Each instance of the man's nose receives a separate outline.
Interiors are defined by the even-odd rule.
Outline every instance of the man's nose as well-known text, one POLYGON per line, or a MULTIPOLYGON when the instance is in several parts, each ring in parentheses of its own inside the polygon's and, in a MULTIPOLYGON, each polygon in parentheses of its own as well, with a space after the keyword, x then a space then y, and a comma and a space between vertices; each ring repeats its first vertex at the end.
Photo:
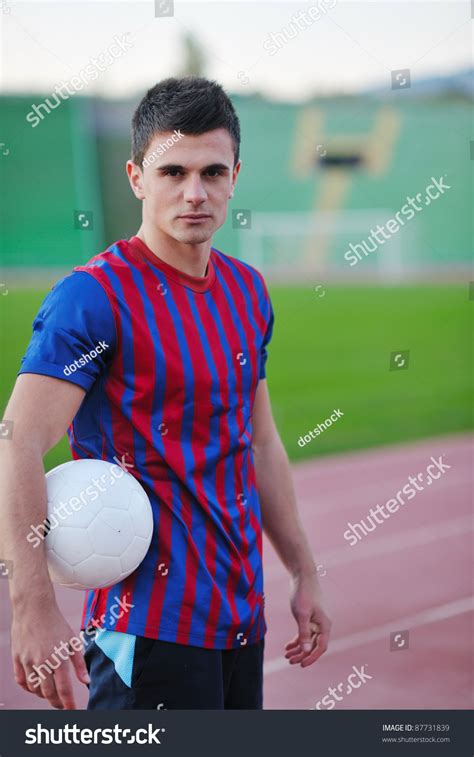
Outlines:
POLYGON ((184 194, 184 199, 189 202, 195 203, 204 202, 207 198, 207 193, 203 184, 202 180, 200 176, 190 176, 186 183, 184 194))

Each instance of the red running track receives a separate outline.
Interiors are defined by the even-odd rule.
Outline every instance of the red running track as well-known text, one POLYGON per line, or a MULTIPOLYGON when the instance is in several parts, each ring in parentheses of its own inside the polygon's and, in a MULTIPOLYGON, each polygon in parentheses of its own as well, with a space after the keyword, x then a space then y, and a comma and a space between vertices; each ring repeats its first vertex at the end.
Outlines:
MULTIPOLYGON (((472 436, 460 435, 318 459, 292 465, 301 517, 319 565, 320 579, 333 622, 331 645, 324 656, 309 668, 290 666, 284 655, 284 645, 296 634, 296 625, 289 608, 289 578, 267 540, 264 547, 266 612, 267 622, 264 709, 472 709, 472 551, 472 436), (425 472, 431 456, 438 458, 451 467, 436 480, 424 488, 353 546, 343 537, 349 525, 367 518, 370 509, 395 497, 410 477, 425 472), (391 635, 402 634, 391 650, 391 635), (350 680, 354 687, 348 686, 348 676, 359 670, 350 680)), ((10 611, 6 581, 0 581, 2 612, 0 631, 0 706, 12 709, 50 709, 49 703, 20 689, 14 681, 9 650, 10 611)), ((81 593, 59 589, 57 594, 60 607, 73 628, 78 628, 82 601, 81 593)), ((75 682, 77 708, 86 707, 87 687, 75 682)))

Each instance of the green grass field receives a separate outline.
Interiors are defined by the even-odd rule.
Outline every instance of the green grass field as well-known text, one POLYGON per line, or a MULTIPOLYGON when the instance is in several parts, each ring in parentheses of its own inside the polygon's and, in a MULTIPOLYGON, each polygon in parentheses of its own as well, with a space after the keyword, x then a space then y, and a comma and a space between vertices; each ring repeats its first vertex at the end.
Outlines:
MULTIPOLYGON (((287 451, 292 460, 472 429, 472 313, 474 302, 469 300, 467 284, 453 285, 351 287, 327 284, 324 297, 318 297, 313 288, 270 286, 275 315, 274 335, 269 347, 267 375, 275 419, 287 451), (329 416, 334 409, 340 409, 345 415, 302 449, 296 440, 329 416), (410 350, 408 370, 389 371, 390 352, 410 350)), ((30 337, 32 321, 47 290, 12 290, 0 300, 2 372, 0 395, 2 414, 15 380, 16 373, 30 337)), ((65 437, 46 457, 47 470, 71 457, 65 437)))

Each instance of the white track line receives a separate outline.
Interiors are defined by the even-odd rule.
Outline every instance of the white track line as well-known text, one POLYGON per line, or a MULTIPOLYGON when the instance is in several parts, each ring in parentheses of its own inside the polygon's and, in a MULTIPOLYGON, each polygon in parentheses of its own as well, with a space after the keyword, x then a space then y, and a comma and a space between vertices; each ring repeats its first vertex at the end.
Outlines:
MULTIPOLYGON (((413 615, 395 619, 386 624, 332 641, 324 654, 324 658, 372 642, 378 641, 386 637, 388 642, 389 636, 395 629, 406 628, 411 629, 415 627, 444 620, 464 614, 474 609, 474 597, 469 596, 462 599, 450 602, 440 606, 427 609, 413 615)), ((266 676, 292 667, 286 658, 280 657, 269 661, 264 664, 264 675, 266 676)))
MULTIPOLYGON (((360 487, 356 485, 349 488, 347 483, 342 487, 336 488, 336 486, 322 490, 317 482, 313 482, 317 494, 313 497, 303 496, 297 496, 298 507, 304 515, 307 508, 312 507, 313 511, 320 515, 348 510, 359 511, 361 498, 365 500, 368 506, 383 502, 392 497, 406 485, 408 476, 404 478, 398 476, 391 479, 384 478, 383 482, 372 484, 362 483, 360 487), (356 500, 358 504, 352 504, 351 500, 356 500)), ((457 470, 457 476, 451 480, 447 478, 434 481, 432 487, 425 486, 421 494, 427 491, 446 492, 446 490, 458 488, 461 494, 465 494, 466 499, 472 486, 472 474, 461 479, 457 470)), ((422 498, 417 498, 420 502, 422 498)))
POLYGON ((294 462, 293 467, 295 474, 303 484, 316 484, 320 473, 329 472, 337 479, 342 476, 346 481, 353 473, 365 468, 373 477, 379 473, 386 474, 388 469, 403 464, 411 467, 420 464, 423 468, 425 456, 438 455, 449 456, 453 459, 445 461, 458 469, 459 465, 469 465, 469 460, 472 453, 474 442, 474 435, 470 432, 465 435, 446 437, 439 437, 409 442, 337 453, 321 457, 315 452, 314 457, 294 462))
MULTIPOLYGON (((385 555, 413 547, 426 545, 441 539, 468 533, 474 529, 474 520, 470 514, 453 519, 436 523, 429 526, 425 525, 388 536, 370 539, 371 535, 377 532, 370 533, 360 542, 352 547, 348 543, 338 548, 317 555, 317 563, 327 569, 333 567, 380 555, 385 555)), ((282 563, 270 565, 264 572, 265 583, 272 582, 287 576, 282 563)), ((381 523, 377 530, 384 531, 381 523)))

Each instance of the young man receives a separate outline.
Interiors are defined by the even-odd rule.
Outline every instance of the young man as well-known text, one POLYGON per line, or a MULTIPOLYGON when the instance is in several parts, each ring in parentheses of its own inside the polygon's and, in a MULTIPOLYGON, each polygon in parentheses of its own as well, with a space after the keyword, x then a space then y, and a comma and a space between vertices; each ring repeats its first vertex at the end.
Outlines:
POLYGON ((211 247, 212 234, 223 224, 239 171, 240 124, 233 107, 220 85, 202 78, 166 79, 148 91, 133 116, 132 159, 126 164, 129 183, 142 208, 142 223, 135 237, 117 242, 56 284, 45 300, 33 324, 33 335, 4 417, 14 423, 14 435, 1 449, 6 550, 15 567, 10 585, 13 611, 12 652, 16 680, 23 688, 46 698, 56 708, 75 708, 70 679, 70 662, 79 680, 89 683, 89 708, 178 708, 185 709, 262 708, 262 673, 265 624, 262 565, 262 525, 291 576, 290 606, 298 627, 296 637, 285 646, 289 663, 309 667, 326 650, 331 624, 323 608, 315 564, 297 512, 288 459, 273 420, 265 376, 267 349, 273 330, 273 312, 265 281, 256 269, 211 247), (73 458, 119 459, 145 488, 152 503, 155 529, 149 552, 137 570, 119 585, 86 593, 82 622, 86 651, 72 653, 38 687, 34 668, 50 658, 53 648, 75 636, 57 607, 42 548, 33 549, 25 537, 31 523, 43 522, 47 503, 42 457, 68 430, 73 458), (119 617, 110 609, 121 602, 119 617))

